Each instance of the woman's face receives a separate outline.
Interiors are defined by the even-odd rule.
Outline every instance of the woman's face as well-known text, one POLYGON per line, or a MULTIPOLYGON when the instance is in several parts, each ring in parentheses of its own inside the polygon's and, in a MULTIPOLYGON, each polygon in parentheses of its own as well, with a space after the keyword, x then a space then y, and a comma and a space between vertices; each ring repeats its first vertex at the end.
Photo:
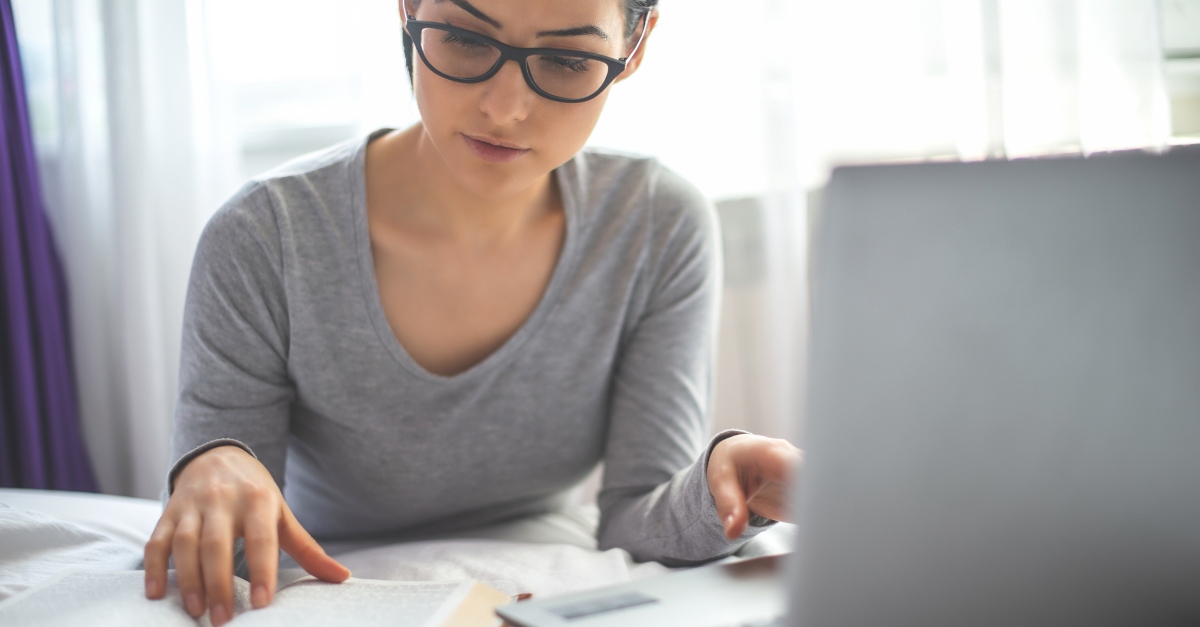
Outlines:
MULTIPOLYGON (((585 144, 606 102, 607 91, 584 103, 560 103, 545 98, 530 90, 517 63, 507 61, 497 74, 482 83, 459 83, 437 76, 414 54, 414 92, 426 132, 457 182, 478 196, 500 199, 520 192, 575 155, 585 144), (496 149, 494 144, 518 149, 496 149)), ((407 4, 417 20, 445 23, 478 32, 516 47, 553 47, 594 52, 614 58, 626 57, 640 32, 626 41, 623 0, 421 0, 419 7, 407 4), (565 36, 552 31, 594 31, 565 36)), ((636 66, 634 58, 623 75, 627 77, 636 66)))

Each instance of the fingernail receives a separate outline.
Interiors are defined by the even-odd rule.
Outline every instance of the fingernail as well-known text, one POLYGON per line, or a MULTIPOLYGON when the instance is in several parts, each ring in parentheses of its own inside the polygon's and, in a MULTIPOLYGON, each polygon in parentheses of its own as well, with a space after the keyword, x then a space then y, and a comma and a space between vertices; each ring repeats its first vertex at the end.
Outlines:
POLYGON ((253 585, 251 597, 253 608, 258 609, 268 605, 268 592, 267 587, 263 584, 260 583, 253 585))
POLYGON ((217 627, 226 623, 232 618, 229 613, 229 610, 222 604, 215 604, 210 609, 210 616, 212 624, 217 627))
POLYGON ((186 596, 185 605, 188 613, 195 617, 198 617, 204 613, 204 605, 198 593, 190 593, 186 596))
POLYGON ((145 592, 147 597, 156 598, 159 593, 159 589, 158 580, 154 578, 147 578, 145 582, 145 592))

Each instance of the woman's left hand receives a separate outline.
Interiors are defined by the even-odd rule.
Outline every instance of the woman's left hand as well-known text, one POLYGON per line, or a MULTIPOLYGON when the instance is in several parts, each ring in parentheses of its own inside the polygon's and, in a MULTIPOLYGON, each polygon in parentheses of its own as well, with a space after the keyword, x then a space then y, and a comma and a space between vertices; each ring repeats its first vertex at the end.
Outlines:
POLYGON ((750 512, 773 520, 789 521, 788 499, 791 493, 790 484, 803 459, 803 452, 785 440, 749 434, 739 434, 719 442, 714 448, 708 461, 707 476, 708 485, 714 499, 727 538, 732 539, 739 537, 748 525, 750 512))

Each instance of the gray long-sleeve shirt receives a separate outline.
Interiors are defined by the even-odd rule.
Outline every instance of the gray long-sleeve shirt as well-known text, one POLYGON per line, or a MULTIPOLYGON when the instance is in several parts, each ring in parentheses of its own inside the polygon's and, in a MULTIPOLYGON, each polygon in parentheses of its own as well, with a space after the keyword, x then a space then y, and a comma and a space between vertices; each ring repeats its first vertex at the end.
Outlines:
POLYGON ((337 539, 401 532, 465 527, 553 508, 559 496, 604 461, 598 545, 628 549, 636 559, 688 564, 728 554, 760 529, 752 526, 737 542, 725 540, 706 479, 707 452, 705 443, 712 385, 720 264, 715 214, 700 192, 655 161, 586 150, 555 171, 565 206, 566 238, 548 286, 532 314, 504 345, 470 370, 448 377, 428 373, 409 356, 391 331, 378 295, 366 218, 364 164, 368 136, 285 165, 247 184, 210 220, 200 240, 189 285, 183 330, 180 395, 175 418, 172 477, 190 458, 222 441, 243 444, 269 469, 302 526, 318 538, 337 539))

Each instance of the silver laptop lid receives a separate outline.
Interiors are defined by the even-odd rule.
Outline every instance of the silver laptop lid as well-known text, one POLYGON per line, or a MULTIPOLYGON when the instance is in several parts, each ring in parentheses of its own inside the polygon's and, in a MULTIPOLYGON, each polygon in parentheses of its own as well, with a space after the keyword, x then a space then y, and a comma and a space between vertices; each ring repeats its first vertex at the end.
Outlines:
POLYGON ((1065 625, 1200 624, 1200 158, 1136 155, 1064 160, 848 168, 836 171, 826 192, 814 279, 813 337, 805 434, 806 464, 799 500, 800 536, 793 566, 791 624, 811 627, 838 625, 1065 625))

